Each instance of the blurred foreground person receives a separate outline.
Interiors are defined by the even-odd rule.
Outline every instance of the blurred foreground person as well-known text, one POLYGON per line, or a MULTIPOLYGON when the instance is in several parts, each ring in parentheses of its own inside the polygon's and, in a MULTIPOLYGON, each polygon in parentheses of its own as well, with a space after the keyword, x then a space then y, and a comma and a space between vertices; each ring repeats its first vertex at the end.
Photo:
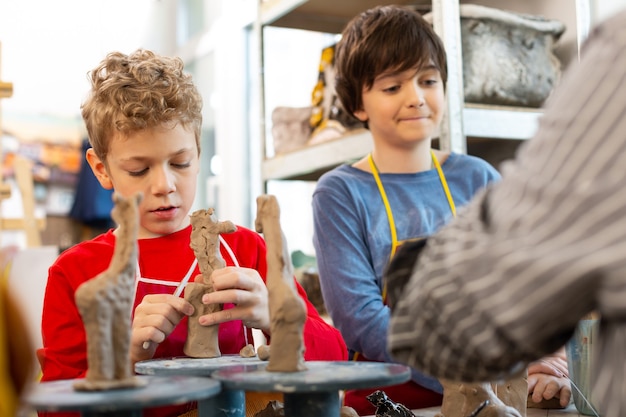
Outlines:
POLYGON ((476 381, 503 379, 522 371, 532 362, 561 348, 572 335, 579 320, 593 310, 599 311, 601 318, 600 343, 593 378, 593 402, 604 416, 626 416, 626 182, 626 11, 596 27, 583 49, 581 62, 570 69, 549 101, 535 137, 520 150, 515 161, 503 167, 503 180, 482 192, 449 223, 423 243, 411 243, 401 247, 386 273, 392 317, 387 345, 396 359, 428 374, 453 380, 476 381))

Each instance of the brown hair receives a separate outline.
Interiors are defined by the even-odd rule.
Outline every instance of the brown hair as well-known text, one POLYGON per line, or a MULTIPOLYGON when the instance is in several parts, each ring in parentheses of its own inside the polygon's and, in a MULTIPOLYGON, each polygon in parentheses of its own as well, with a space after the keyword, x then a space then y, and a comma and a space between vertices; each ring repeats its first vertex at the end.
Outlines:
POLYGON ((81 107, 83 119, 86 125, 90 143, 98 157, 104 162, 108 151, 109 142, 115 133, 127 134, 168 124, 174 125, 179 124, 186 128, 190 128, 195 134, 198 153, 200 149, 200 136, 202 121, 202 99, 189 74, 184 73, 182 59, 160 56, 148 50, 140 49, 128 55, 117 52, 109 53, 102 62, 89 73, 91 91, 81 107))
POLYGON ((425 66, 431 62, 439 70, 445 87, 447 79, 447 63, 445 50, 442 42, 431 26, 418 12, 403 6, 379 6, 368 10, 353 18, 344 29, 341 39, 337 44, 335 53, 336 89, 338 97, 349 114, 361 109, 363 88, 371 88, 377 76, 389 71, 402 71, 425 66))

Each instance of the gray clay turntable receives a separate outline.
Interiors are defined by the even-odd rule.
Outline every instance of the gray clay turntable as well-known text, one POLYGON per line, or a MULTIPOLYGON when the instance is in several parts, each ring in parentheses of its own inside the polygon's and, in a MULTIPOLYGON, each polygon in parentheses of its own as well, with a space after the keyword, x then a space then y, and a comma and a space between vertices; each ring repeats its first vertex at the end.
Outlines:
MULTIPOLYGON (((256 357, 246 358, 236 354, 227 354, 214 358, 197 358, 181 357, 154 359, 139 362, 135 364, 135 370, 138 374, 149 375, 167 375, 210 376, 216 371, 236 367, 245 366, 251 368, 263 366, 267 363, 262 361, 256 357)), ((213 399, 217 410, 210 416, 223 417, 245 417, 245 391, 238 389, 224 389, 213 399)))
POLYGON ((154 359, 137 362, 135 365, 135 372, 145 375, 182 375, 209 376, 215 371, 223 369, 227 367, 244 365, 248 366, 263 365, 267 363, 260 360, 256 357, 246 358, 236 354, 227 354, 214 358, 201 358, 179 357, 154 359))
POLYGON ((34 385, 32 392, 25 396, 24 403, 37 411, 58 412, 62 411, 80 412, 82 417, 142 417, 144 408, 154 407, 198 401, 199 416, 208 417, 216 417, 215 396, 220 392, 221 387, 219 382, 209 378, 182 376, 138 376, 144 383, 139 387, 100 391, 78 391, 74 389, 74 383, 79 380, 64 380, 45 382, 34 385))
POLYGON ((269 372, 265 370, 265 366, 251 366, 243 365, 227 368, 213 373, 211 377, 222 382, 224 390, 237 390, 259 392, 282 392, 284 397, 284 409, 286 417, 340 417, 340 390, 380 387, 402 383, 410 380, 410 369, 404 365, 377 362, 321 361, 306 362, 307 370, 298 372, 269 372))

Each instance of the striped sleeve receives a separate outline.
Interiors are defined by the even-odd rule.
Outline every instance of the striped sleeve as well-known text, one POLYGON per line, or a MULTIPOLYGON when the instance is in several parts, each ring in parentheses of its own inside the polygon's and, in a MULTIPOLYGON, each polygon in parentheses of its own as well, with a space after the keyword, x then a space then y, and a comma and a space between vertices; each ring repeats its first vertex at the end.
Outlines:
POLYGON ((408 282, 403 290, 396 290, 397 299, 390 301, 393 311, 389 332, 389 348, 395 358, 429 374, 454 380, 494 380, 523 369, 528 363, 558 349, 569 339, 580 317, 592 310, 599 310, 611 330, 602 345, 604 359, 596 380, 601 384, 604 403, 617 407, 605 416, 626 414, 626 380, 626 356, 623 343, 626 339, 626 162, 626 25, 626 13, 621 13, 596 29, 585 46, 580 64, 568 71, 547 106, 535 138, 524 145, 515 159, 504 168, 502 181, 481 193, 450 223, 430 238, 412 268, 390 269, 386 277, 408 282))

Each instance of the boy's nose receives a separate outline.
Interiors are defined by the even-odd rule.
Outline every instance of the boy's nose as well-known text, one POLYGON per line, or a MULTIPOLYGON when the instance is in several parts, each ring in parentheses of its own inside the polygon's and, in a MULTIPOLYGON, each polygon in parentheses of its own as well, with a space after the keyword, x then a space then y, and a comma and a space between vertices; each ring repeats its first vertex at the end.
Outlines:
POLYGON ((170 170, 166 169, 162 169, 160 170, 156 170, 153 181, 153 192, 156 194, 165 194, 175 191, 175 186, 174 175, 170 170))
POLYGON ((412 84, 412 88, 409 89, 409 105, 417 107, 424 105, 425 101, 424 95, 424 91, 422 89, 419 85, 417 81, 412 84))

